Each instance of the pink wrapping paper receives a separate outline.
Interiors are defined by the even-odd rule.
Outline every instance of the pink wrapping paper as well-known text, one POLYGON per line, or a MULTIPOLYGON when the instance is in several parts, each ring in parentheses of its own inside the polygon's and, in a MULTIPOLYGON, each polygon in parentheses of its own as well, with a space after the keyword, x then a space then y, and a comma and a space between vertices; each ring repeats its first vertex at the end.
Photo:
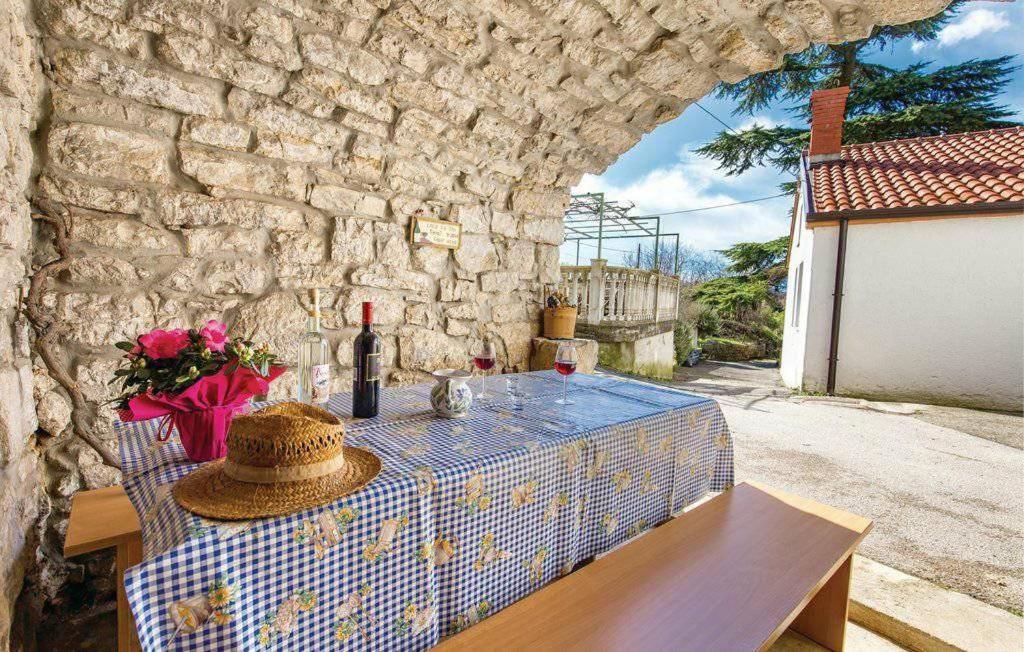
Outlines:
POLYGON ((190 460, 200 463, 226 456, 226 437, 233 416, 248 409, 249 401, 253 396, 267 393, 270 382, 283 373, 285 367, 272 367, 266 378, 247 368, 239 368, 227 374, 223 369, 216 374, 203 377, 180 394, 142 394, 129 400, 129 409, 120 411, 121 420, 133 421, 164 417, 167 429, 162 425, 158 437, 166 441, 172 427, 177 428, 181 442, 190 460))

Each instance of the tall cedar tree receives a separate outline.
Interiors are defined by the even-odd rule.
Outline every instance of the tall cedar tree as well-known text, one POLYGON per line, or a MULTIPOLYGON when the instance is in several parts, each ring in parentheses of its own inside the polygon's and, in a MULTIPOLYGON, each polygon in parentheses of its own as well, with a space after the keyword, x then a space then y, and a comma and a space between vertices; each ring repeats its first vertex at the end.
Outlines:
MULTIPOLYGON (((917 62, 900 71, 865 60, 873 52, 884 51, 906 37, 925 42, 935 39, 940 29, 952 18, 964 1, 958 0, 934 17, 902 25, 875 27, 868 38, 855 42, 813 46, 803 52, 786 56, 781 69, 757 74, 735 84, 722 84, 716 96, 738 100, 734 114, 752 114, 778 101, 799 103, 788 112, 809 120, 808 98, 813 90, 845 86, 851 86, 842 142, 852 144, 1007 127, 1019 124, 1005 119, 1013 114, 993 101, 1016 69, 1010 56, 987 59, 975 59, 929 71, 930 62, 917 62)), ((728 174, 739 174, 753 167, 769 164, 783 171, 796 172, 802 150, 809 144, 809 129, 784 126, 768 127, 754 126, 744 130, 723 132, 696 151, 717 161, 728 174)))

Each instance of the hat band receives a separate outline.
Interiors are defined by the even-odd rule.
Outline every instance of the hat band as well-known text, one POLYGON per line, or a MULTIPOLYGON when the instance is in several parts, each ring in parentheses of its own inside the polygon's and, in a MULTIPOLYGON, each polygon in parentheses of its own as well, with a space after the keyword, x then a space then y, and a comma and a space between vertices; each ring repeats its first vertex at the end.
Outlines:
POLYGON ((345 464, 344 454, 339 453, 336 457, 323 461, 310 464, 289 466, 263 467, 238 464, 230 460, 225 460, 223 471, 227 476, 237 481, 261 484, 270 484, 284 482, 292 482, 313 479, 329 475, 343 468, 345 464))

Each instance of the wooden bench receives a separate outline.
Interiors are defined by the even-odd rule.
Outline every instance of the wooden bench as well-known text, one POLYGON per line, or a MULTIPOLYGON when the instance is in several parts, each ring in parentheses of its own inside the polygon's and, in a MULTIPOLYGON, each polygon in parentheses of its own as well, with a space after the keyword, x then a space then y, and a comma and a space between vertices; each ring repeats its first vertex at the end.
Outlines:
POLYGON ((567 650, 649 652, 665 650, 751 651, 768 649, 789 627, 829 650, 843 650, 853 551, 872 526, 867 519, 754 483, 744 483, 544 588, 440 644, 437 649, 449 652, 460 650, 567 650))
POLYGON ((116 546, 117 598, 117 636, 119 652, 133 652, 141 649, 137 636, 134 620, 127 602, 124 585, 124 573, 127 568, 142 562, 142 544, 140 526, 136 511, 120 485, 96 490, 78 492, 73 496, 70 516, 65 538, 64 555, 67 558, 116 546))

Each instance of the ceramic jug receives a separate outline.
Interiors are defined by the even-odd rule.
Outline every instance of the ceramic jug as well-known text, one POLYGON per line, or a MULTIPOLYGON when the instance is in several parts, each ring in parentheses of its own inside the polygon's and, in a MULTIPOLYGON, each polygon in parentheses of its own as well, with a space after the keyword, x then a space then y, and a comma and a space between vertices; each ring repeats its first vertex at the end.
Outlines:
POLYGON ((469 372, 463 370, 443 369, 433 373, 436 383, 431 392, 431 404, 438 415, 445 418, 456 418, 466 416, 472 403, 472 393, 467 383, 471 376, 469 372))

